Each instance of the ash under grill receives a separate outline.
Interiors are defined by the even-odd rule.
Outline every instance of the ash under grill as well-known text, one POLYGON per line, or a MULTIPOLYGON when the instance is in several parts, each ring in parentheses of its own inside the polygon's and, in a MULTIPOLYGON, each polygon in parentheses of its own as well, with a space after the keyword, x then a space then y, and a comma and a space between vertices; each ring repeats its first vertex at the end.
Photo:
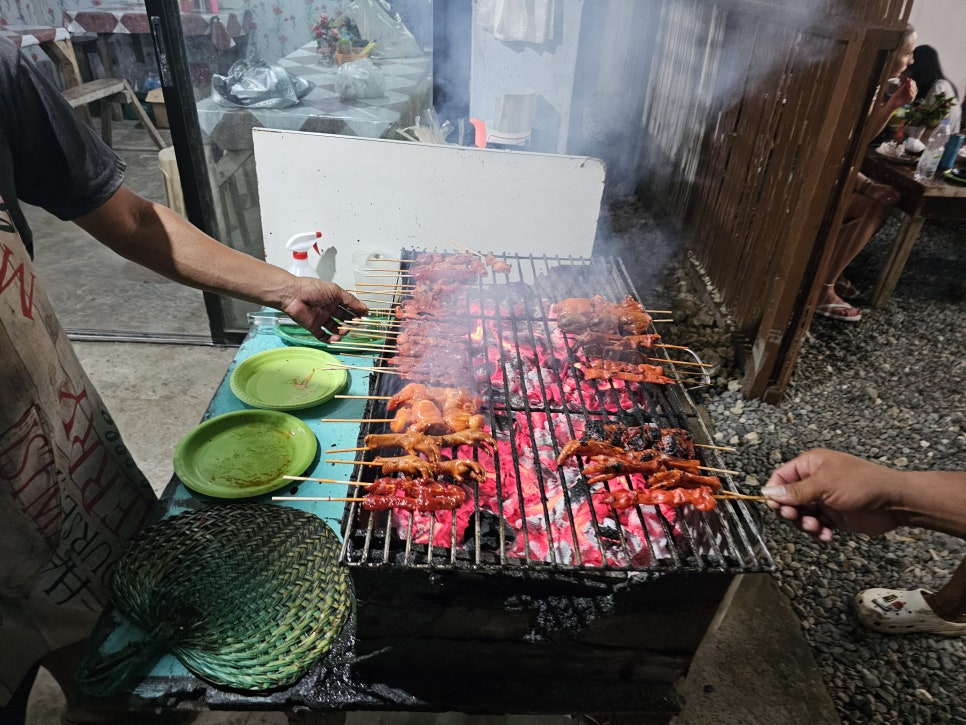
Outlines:
MULTIPOLYGON (((411 379, 434 385, 465 386, 481 398, 484 428, 496 441, 495 446, 462 446, 452 456, 475 460, 489 473, 485 480, 465 482, 466 502, 454 511, 412 512, 404 510, 368 511, 358 503, 348 503, 343 524, 343 562, 351 567, 472 571, 516 574, 569 573, 605 574, 706 572, 761 572, 776 568, 760 535, 754 511, 746 501, 720 500, 712 511, 699 511, 688 504, 676 508, 640 504, 618 512, 597 493, 617 484, 613 481, 591 487, 577 465, 557 465, 563 444, 604 423, 686 429, 698 444, 711 445, 712 438, 686 384, 661 385, 612 379, 587 382, 578 371, 583 356, 551 315, 552 304, 566 298, 601 295, 614 302, 637 295, 620 260, 502 255, 512 271, 495 273, 467 284, 450 298, 434 300, 440 306, 435 317, 407 323, 410 330, 445 331, 445 338, 425 352, 431 368, 410 368, 411 379)), ((676 379, 695 380, 695 370, 673 362, 666 348, 655 347, 646 353, 676 379)), ((387 371, 408 368, 403 364, 373 377, 372 395, 392 395, 408 382, 387 371)), ((708 467, 726 469, 716 449, 698 448, 697 457, 708 467)), ((388 418, 384 400, 371 400, 365 418, 388 418)), ((389 432, 385 423, 368 423, 361 429, 360 446, 366 435, 389 432)), ((402 282, 412 283, 407 273, 419 253, 405 252, 402 282)), ((372 468, 356 467, 354 481, 372 480, 372 468)), ((725 490, 737 490, 728 474, 718 474, 725 490)), ((365 490, 358 486, 350 496, 364 496, 365 490)))

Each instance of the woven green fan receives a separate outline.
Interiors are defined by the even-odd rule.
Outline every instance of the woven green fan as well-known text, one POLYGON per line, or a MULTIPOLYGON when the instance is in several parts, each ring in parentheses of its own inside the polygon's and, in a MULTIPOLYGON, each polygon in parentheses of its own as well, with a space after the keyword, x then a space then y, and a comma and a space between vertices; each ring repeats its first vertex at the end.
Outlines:
POLYGON ((82 665, 79 678, 87 693, 102 697, 121 690, 130 674, 138 669, 130 660, 157 654, 158 645, 174 653, 189 670, 212 683, 243 690, 262 691, 289 685, 298 680, 319 656, 327 652, 350 614, 354 603, 352 584, 347 569, 338 565, 339 540, 319 517, 293 508, 263 504, 241 504, 212 507, 183 513, 151 526, 129 547, 116 566, 113 582, 113 600, 118 609, 146 632, 146 642, 135 642, 113 655, 90 654, 82 665))

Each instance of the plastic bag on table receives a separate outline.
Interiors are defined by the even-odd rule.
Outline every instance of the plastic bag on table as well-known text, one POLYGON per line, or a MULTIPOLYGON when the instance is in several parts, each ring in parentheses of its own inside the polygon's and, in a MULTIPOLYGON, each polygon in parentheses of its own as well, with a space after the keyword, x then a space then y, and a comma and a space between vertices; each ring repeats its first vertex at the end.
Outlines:
POLYGON ((385 77, 383 72, 375 66, 373 62, 367 58, 343 64, 337 71, 335 86, 341 100, 352 100, 378 97, 383 95, 385 91, 385 77))
POLYGON ((452 126, 448 120, 440 124, 437 114, 433 108, 427 108, 421 116, 416 116, 414 125, 406 128, 396 130, 399 134, 408 140, 426 143, 444 144, 452 131, 452 126))
POLYGON ((250 61, 242 59, 235 62, 229 69, 225 76, 212 75, 212 99, 221 106, 253 108, 287 108, 297 105, 301 99, 314 88, 315 84, 302 78, 287 73, 281 65, 262 60, 250 61))
POLYGON ((347 12, 358 26, 361 37, 377 42, 370 54, 376 58, 396 58, 417 57, 423 55, 422 49, 412 34, 398 16, 390 13, 388 4, 377 0, 354 0, 348 7, 347 12))

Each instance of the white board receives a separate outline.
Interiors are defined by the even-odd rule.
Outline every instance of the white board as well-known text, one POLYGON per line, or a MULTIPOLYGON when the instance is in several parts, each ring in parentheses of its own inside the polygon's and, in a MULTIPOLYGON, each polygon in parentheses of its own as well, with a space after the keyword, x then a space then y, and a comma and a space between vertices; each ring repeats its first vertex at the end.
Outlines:
POLYGON ((316 230, 323 232, 319 247, 328 253, 319 265, 321 276, 349 287, 354 280, 350 260, 353 251, 382 249, 398 257, 401 248, 458 251, 453 240, 480 252, 591 256, 603 194, 605 170, 603 162, 593 158, 418 143, 255 128, 253 136, 266 261, 288 268, 291 257, 284 244, 292 234, 316 230))

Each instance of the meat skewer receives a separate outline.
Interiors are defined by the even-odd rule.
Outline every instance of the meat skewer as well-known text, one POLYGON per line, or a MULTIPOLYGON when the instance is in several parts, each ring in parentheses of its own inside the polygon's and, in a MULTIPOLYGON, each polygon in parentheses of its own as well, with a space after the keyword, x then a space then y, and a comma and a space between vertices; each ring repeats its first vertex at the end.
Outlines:
POLYGON ((272 501, 311 501, 360 502, 365 510, 384 510, 396 508, 420 512, 429 512, 441 510, 454 510, 465 502, 465 491, 458 485, 424 480, 386 477, 379 479, 372 483, 368 492, 362 497, 319 497, 273 496, 272 501))
POLYGON ((470 480, 483 481, 486 477, 486 472, 478 462, 466 459, 440 459, 436 461, 425 460, 414 455, 409 455, 398 457, 377 457, 372 461, 355 461, 328 459, 324 463, 337 464, 346 464, 368 466, 381 466, 384 474, 389 475, 399 473, 409 476, 417 476, 423 479, 434 479, 439 476, 446 476, 460 482, 470 480))
POLYGON ((604 493, 606 503, 610 503, 618 510, 623 510, 636 505, 658 505, 679 506, 687 503, 693 505, 698 511, 712 511, 716 506, 716 502, 710 491, 706 486, 689 489, 680 488, 670 489, 641 489, 612 491, 604 493))
POLYGON ((364 442, 367 449, 395 448, 399 447, 411 454, 421 453, 429 458, 438 458, 440 448, 453 448, 465 445, 484 445, 492 449, 495 445, 495 441, 492 436, 480 429, 468 429, 438 436, 433 436, 411 432, 402 433, 374 434, 367 435, 364 442))

